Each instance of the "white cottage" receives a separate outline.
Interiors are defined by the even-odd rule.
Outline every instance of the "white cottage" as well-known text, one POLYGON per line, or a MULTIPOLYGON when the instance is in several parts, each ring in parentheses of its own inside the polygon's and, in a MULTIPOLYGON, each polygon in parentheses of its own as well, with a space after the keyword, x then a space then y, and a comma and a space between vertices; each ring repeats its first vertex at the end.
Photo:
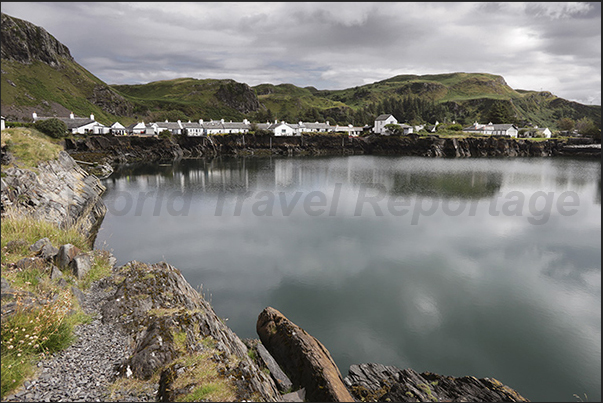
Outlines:
POLYGON ((69 117, 39 117, 35 111, 32 115, 34 123, 41 120, 45 120, 55 118, 64 122, 67 126, 68 131, 73 134, 104 134, 109 133, 110 129, 107 127, 96 121, 92 113, 89 118, 84 118, 76 117, 72 111, 69 117))
POLYGON ((397 120, 393 115, 389 114, 382 114, 377 117, 373 128, 373 132, 377 134, 387 134, 387 129, 385 129, 385 126, 389 124, 398 124, 397 120))
POLYGON ((271 125, 270 130, 272 130, 275 136, 293 136, 299 134, 294 126, 283 121, 280 123, 276 123, 273 125, 271 125))
POLYGON ((501 135, 516 138, 518 137, 518 129, 515 125, 511 124, 495 124, 491 123, 485 124, 480 124, 476 122, 471 126, 462 129, 463 132, 480 134, 487 135, 501 135))
POLYGON ((109 129, 111 134, 116 135, 126 135, 128 134, 128 130, 121 123, 117 122, 116 122, 111 125, 109 129))

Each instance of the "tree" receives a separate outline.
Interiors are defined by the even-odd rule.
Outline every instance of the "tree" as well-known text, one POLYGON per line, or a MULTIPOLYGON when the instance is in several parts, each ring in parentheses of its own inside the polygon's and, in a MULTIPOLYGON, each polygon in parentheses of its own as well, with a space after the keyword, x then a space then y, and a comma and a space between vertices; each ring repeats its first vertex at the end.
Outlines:
POLYGON ((172 137, 172 132, 166 129, 166 130, 161 131, 158 135, 158 138, 163 139, 171 139, 172 137))
POLYGON ((560 130, 569 132, 573 130, 575 126, 575 123, 573 119, 566 117, 562 118, 557 121, 557 126, 558 126, 560 130))
POLYGON ((400 135, 401 135, 403 131, 401 126, 397 124, 387 124, 386 123, 385 128, 389 134, 393 136, 400 135))
POLYGON ((41 132, 51 137, 56 138, 64 138, 67 134, 67 125, 62 121, 56 118, 49 118, 51 119, 46 119, 35 122, 34 127, 41 132))
POLYGON ((496 124, 510 123, 514 122, 514 115, 508 103, 503 101, 494 101, 490 108, 488 112, 488 120, 493 123, 496 124))
POLYGON ((576 129, 580 134, 593 137, 600 137, 601 133, 600 129, 596 126, 592 119, 585 117, 583 117, 576 122, 576 129))

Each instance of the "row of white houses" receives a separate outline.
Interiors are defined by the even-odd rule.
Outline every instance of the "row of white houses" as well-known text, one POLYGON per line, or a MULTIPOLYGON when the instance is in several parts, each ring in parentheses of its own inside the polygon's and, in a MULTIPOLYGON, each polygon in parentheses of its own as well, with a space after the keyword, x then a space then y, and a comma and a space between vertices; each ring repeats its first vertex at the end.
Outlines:
MULTIPOLYGON (((140 122, 126 127, 117 122, 108 127, 96 121, 92 113, 89 118, 75 117, 72 112, 69 117, 55 117, 66 123, 68 130, 74 134, 104 134, 150 136, 155 136, 165 131, 178 135, 186 135, 194 137, 222 134, 245 134, 252 130, 263 130, 271 132, 276 136, 299 136, 304 133, 330 132, 345 133, 351 136, 358 136, 364 131, 371 129, 373 133, 383 135, 390 135, 387 125, 393 124, 398 125, 404 134, 409 134, 421 130, 424 126, 411 126, 404 124, 399 124, 396 118, 390 114, 382 114, 377 117, 372 128, 368 126, 361 127, 350 125, 330 125, 329 120, 324 123, 299 122, 294 124, 280 121, 253 124, 246 119, 241 122, 227 122, 223 119, 206 121, 202 119, 194 122, 170 121, 148 123, 140 122)), ((550 138, 552 134, 548 128, 534 128, 518 129, 514 124, 480 124, 476 122, 473 125, 463 128, 462 132, 489 135, 502 135, 516 138, 525 133, 526 137, 540 136, 550 138)), ((49 119, 51 117, 39 117, 34 111, 33 116, 34 122, 45 119, 49 119)), ((434 131, 438 123, 433 127, 434 131)))
POLYGON ((519 128, 512 124, 495 124, 491 123, 485 124, 480 124, 476 122, 473 125, 463 128, 462 132, 486 135, 501 135, 515 138, 522 137, 538 137, 551 138, 552 132, 547 128, 532 127, 528 128, 519 128))
POLYGON ((276 136, 298 136, 303 133, 322 132, 337 132, 346 133, 351 136, 359 136, 365 128, 351 125, 344 126, 336 125, 330 125, 329 121, 322 123, 299 122, 295 124, 280 121, 253 124, 246 119, 241 122, 227 122, 223 119, 206 121, 202 119, 194 122, 183 122, 179 120, 175 122, 168 121, 148 123, 140 122, 126 127, 117 121, 110 126, 106 126, 96 121, 92 113, 89 118, 76 117, 72 112, 69 117, 40 117, 34 112, 32 116, 34 121, 56 118, 66 123, 69 132, 73 134, 102 134, 152 136, 157 135, 167 130, 173 134, 184 134, 193 137, 221 134, 245 134, 252 130, 266 130, 271 132, 276 136))

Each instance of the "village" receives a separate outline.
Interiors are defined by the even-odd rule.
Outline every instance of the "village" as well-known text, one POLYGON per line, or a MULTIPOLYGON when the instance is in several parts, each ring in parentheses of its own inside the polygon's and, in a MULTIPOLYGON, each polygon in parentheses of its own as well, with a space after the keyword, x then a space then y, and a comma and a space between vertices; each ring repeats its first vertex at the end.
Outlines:
MULTIPOLYGON (((33 122, 54 118, 62 121, 66 124, 68 132, 72 134, 109 134, 123 136, 157 136, 166 131, 173 135, 185 135, 191 137, 205 137, 213 135, 234 134, 245 134, 261 130, 270 133, 275 136, 299 136, 312 133, 339 133, 353 137, 359 136, 363 134, 376 134, 388 136, 396 132, 406 135, 419 132, 424 130, 430 133, 435 133, 439 122, 436 121, 434 125, 421 125, 413 126, 406 124, 400 124, 394 116, 390 114, 379 115, 372 126, 332 125, 327 121, 323 123, 317 122, 306 122, 290 123, 276 120, 272 122, 260 123, 253 123, 245 119, 241 122, 226 121, 222 119, 205 121, 201 119, 195 122, 178 120, 174 122, 167 121, 147 123, 141 122, 126 126, 116 121, 109 127, 95 120, 93 113, 87 118, 77 117, 72 113, 67 117, 41 117, 35 111, 32 115, 33 122)), ((473 125, 463 128, 461 132, 471 134, 501 136, 505 136, 513 138, 524 137, 534 137, 551 138, 552 132, 547 128, 532 127, 519 129, 515 124, 481 124, 476 121, 473 125)), ((2 116, 2 130, 5 125, 5 120, 2 116)))

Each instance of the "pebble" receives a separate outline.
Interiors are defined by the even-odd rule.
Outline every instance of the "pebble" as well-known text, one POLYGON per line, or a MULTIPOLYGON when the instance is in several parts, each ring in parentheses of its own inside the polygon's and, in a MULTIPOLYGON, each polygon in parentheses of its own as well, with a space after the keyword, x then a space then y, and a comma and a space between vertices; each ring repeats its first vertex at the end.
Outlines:
MULTIPOLYGON (((72 402, 76 401, 93 402, 109 401, 110 396, 107 388, 115 378, 115 367, 130 355, 130 339, 111 324, 102 323, 99 309, 108 293, 95 282, 85 294, 82 306, 83 310, 95 318, 91 323, 81 325, 75 328, 76 341, 68 348, 37 364, 38 370, 35 377, 25 382, 20 390, 11 395, 7 395, 3 401, 12 402, 72 402)), ((117 398, 121 401, 155 401, 155 394, 149 394, 132 396, 122 394, 117 398)))

